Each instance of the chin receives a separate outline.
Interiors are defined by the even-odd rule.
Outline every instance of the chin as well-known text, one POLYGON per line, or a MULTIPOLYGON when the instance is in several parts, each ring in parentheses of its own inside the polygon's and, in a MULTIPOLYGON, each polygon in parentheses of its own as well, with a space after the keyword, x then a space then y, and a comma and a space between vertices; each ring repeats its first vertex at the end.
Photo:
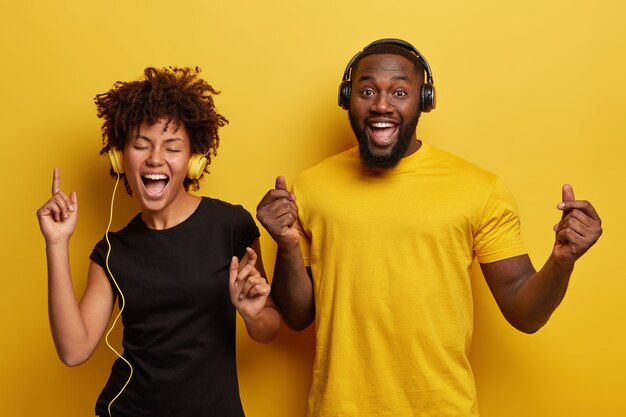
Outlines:
POLYGON ((419 118, 419 111, 415 116, 408 124, 400 126, 395 138, 391 144, 383 150, 379 148, 375 149, 368 135, 366 126, 360 126, 356 119, 349 112, 349 119, 354 133, 358 142, 360 159, 363 166, 371 170, 380 171, 388 170, 394 168, 405 155, 413 138, 419 118))
POLYGON ((157 212, 161 210, 165 207, 165 199, 153 200, 155 199, 141 199, 140 201, 142 208, 142 210, 152 212, 157 212))
POLYGON ((395 167, 403 157, 409 145, 409 141, 396 142, 388 148, 384 150, 377 149, 373 149, 371 143, 368 138, 357 135, 357 137, 359 144, 359 154, 362 165, 369 169, 379 171, 388 170, 395 167))

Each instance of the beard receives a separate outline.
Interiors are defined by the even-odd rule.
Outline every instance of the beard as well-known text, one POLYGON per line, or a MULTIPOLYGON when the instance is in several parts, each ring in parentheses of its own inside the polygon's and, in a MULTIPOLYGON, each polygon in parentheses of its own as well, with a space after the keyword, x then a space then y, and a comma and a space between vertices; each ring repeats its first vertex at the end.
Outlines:
POLYGON ((374 170, 388 170, 396 166, 404 156, 410 144, 412 137, 414 136, 420 115, 418 110, 410 121, 406 125, 402 119, 399 128, 397 141, 393 146, 390 152, 386 154, 375 154, 370 147, 370 141, 365 127, 360 125, 350 110, 348 113, 351 126, 359 145, 359 152, 361 163, 367 168, 374 170))

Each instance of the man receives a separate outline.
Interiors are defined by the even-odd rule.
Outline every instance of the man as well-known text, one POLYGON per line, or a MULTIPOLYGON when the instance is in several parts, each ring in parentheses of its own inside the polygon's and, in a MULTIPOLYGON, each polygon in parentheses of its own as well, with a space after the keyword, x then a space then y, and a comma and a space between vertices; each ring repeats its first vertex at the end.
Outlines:
POLYGON ((544 267, 536 272, 521 241, 518 215, 513 199, 496 176, 416 138, 415 129, 421 113, 435 108, 434 86, 427 61, 410 44, 393 38, 372 42, 348 64, 340 90, 340 103, 347 111, 359 146, 334 156, 301 174, 289 192, 282 177, 277 178, 275 189, 268 192, 257 207, 257 217, 278 245, 272 292, 287 324, 294 329, 304 329, 315 319, 317 344, 308 412, 310 416, 451 416, 478 416, 473 375, 467 358, 472 331, 472 299, 469 272, 476 257, 497 303, 507 320, 520 331, 531 333, 543 326, 564 296, 575 261, 595 243, 601 234, 601 220, 589 202, 575 200, 571 186, 563 186, 563 201, 556 207, 564 213, 555 228, 555 245, 544 267))

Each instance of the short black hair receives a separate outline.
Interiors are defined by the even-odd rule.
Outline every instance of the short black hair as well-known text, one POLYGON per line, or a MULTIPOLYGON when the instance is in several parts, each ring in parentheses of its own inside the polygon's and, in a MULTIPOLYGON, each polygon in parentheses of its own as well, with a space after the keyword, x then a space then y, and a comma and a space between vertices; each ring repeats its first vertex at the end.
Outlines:
POLYGON ((359 63, 364 57, 376 54, 390 54, 403 56, 413 63, 417 74, 423 76, 425 73, 425 68, 423 63, 417 55, 408 49, 393 43, 381 43, 370 47, 361 52, 354 61, 351 70, 351 74, 356 73, 359 63))

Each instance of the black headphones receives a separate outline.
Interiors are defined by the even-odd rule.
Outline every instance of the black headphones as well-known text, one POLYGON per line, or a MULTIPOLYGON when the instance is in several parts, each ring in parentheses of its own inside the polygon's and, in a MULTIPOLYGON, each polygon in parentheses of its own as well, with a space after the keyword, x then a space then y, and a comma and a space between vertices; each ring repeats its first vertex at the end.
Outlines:
POLYGON ((365 47, 350 60, 346 68, 339 88, 338 101, 339 106, 348 111, 350 103, 351 85, 350 75, 352 66, 361 53, 374 46, 382 44, 387 44, 396 45, 406 49, 416 55, 423 65, 426 73, 426 79, 421 88, 421 112, 429 112, 436 107, 436 99, 435 88, 430 67, 426 60, 414 46, 407 42, 399 39, 391 38, 376 40, 365 47))

